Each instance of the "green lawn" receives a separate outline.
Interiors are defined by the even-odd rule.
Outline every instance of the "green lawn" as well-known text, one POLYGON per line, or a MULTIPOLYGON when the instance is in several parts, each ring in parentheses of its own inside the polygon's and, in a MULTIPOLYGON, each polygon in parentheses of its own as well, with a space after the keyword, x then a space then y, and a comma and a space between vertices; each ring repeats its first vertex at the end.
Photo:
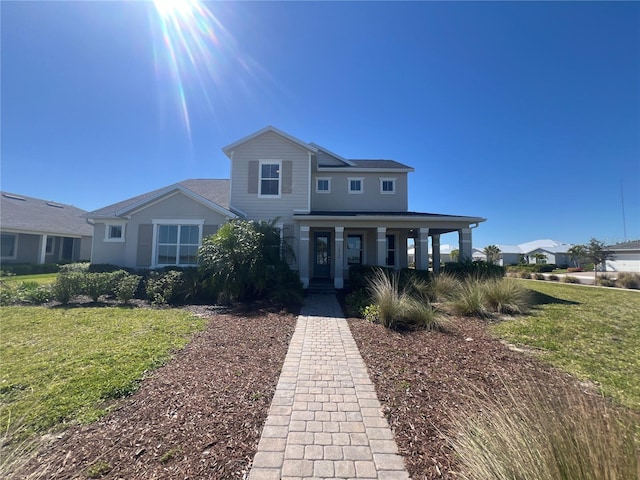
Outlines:
POLYGON ((17 276, 13 276, 1 277, 9 285, 16 286, 23 282, 35 282, 41 285, 48 284, 52 284, 56 281, 57 273, 50 273, 46 274, 24 275, 17 276))
POLYGON ((124 396, 134 391, 146 372, 164 363, 174 351, 184 346, 194 332, 204 328, 206 321, 179 310, 136 309, 121 307, 89 308, 52 308, 19 306, 0 308, 0 424, 2 435, 17 428, 24 436, 64 426, 69 423, 93 421, 105 413, 107 401, 124 396))
POLYGON ((523 280, 527 288, 533 292, 536 304, 529 315, 497 324, 493 328, 494 333, 512 343, 539 349, 542 358, 582 379, 588 379, 600 386, 603 393, 616 399, 624 405, 640 410, 640 292, 540 282, 523 280))

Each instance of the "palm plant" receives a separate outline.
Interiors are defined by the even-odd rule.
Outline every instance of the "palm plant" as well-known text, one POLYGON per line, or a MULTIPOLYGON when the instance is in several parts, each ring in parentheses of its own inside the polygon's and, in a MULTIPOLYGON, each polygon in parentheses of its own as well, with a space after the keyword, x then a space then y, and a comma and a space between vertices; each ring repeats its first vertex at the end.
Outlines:
POLYGON ((483 253, 485 254, 487 262, 493 264, 497 262, 500 258, 500 254, 501 252, 500 248, 496 245, 489 245, 483 249, 483 253))

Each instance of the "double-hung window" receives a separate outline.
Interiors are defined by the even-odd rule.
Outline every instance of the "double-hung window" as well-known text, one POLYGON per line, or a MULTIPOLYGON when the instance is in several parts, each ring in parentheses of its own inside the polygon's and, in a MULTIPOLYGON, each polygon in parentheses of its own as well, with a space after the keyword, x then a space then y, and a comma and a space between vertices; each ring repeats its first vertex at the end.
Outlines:
POLYGON ((363 192, 363 184, 364 178, 355 178, 349 177, 348 180, 348 193, 353 194, 362 194, 363 192))
POLYGON ((260 196, 269 196, 278 197, 281 193, 280 185, 281 185, 280 179, 281 171, 281 163, 278 161, 260 161, 260 196))
POLYGON ((120 223, 116 223, 112 224, 105 224, 105 241, 112 242, 124 242, 124 235, 125 225, 120 223))
POLYGON ((200 245, 201 229, 200 225, 176 224, 165 225, 157 224, 156 265, 193 265, 197 264, 197 253, 200 245))
POLYGON ((396 190, 395 186, 396 180, 395 178, 380 178, 380 190, 381 194, 395 194, 396 190))
POLYGON ((316 179, 316 193, 330 193, 331 189, 330 180, 332 179, 328 178, 320 178, 320 177, 316 179))

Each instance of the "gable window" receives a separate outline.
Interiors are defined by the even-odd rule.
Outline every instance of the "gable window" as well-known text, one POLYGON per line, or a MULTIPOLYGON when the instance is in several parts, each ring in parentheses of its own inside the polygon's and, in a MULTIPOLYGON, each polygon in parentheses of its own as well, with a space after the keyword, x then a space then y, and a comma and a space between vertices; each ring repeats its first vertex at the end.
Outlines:
POLYGON ((200 245, 201 229, 200 225, 188 225, 174 224, 168 225, 158 224, 157 229, 156 265, 193 265, 197 264, 197 253, 200 245))
POLYGON ((330 193, 330 178, 317 178, 316 181, 316 193, 330 193))
POLYGON ((395 243, 396 238, 395 235, 386 235, 386 266, 395 267, 395 258, 396 248, 395 243))
POLYGON ((6 234, 2 233, 0 237, 0 243, 1 259, 17 259, 17 235, 11 234, 6 234))
POLYGON ((363 178, 350 178, 352 177, 348 178, 348 184, 349 188, 348 192, 351 194, 359 194, 363 193, 363 178))
POLYGON ((348 265, 362 264, 362 235, 347 235, 347 259, 348 265))
POLYGON ((260 196, 280 196, 280 178, 281 166, 280 162, 268 161, 261 161, 260 166, 260 196))
POLYGON ((105 224, 105 241, 110 242, 124 242, 124 235, 125 225, 121 223, 116 223, 112 224, 105 224))
POLYGON ((380 192, 383 194, 395 194, 396 190, 395 187, 396 179, 394 178, 380 178, 380 192))

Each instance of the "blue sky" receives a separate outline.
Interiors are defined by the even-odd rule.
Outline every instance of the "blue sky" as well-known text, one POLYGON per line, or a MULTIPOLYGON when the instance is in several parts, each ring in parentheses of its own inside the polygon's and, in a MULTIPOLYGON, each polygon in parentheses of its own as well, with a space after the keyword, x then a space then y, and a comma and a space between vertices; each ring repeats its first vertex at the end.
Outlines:
POLYGON ((201 21, 196 30, 182 30, 196 64, 191 64, 169 29, 182 82, 177 81, 163 33, 160 13, 151 2, 0 2, 1 31, 1 187, 6 191, 68 203, 91 210, 188 178, 229 178, 229 162, 220 148, 269 124, 308 142, 313 141, 345 157, 393 159, 411 165, 409 203, 410 210, 486 217, 487 221, 474 230, 474 245, 519 243, 541 238, 584 244, 591 237, 612 242, 640 237, 640 3, 610 2, 341 3, 204 3, 211 16, 192 17, 201 21))

